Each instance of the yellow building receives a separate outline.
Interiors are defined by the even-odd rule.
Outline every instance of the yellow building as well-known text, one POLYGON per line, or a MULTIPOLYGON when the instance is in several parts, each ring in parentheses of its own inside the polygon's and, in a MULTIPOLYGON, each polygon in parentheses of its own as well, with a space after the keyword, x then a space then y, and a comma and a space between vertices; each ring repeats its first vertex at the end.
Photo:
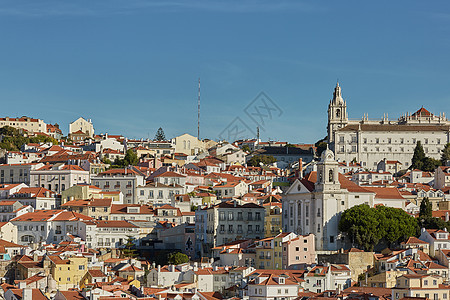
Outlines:
POLYGON ((50 261, 50 273, 55 280, 57 285, 57 289, 62 290, 67 290, 71 288, 78 288, 81 280, 84 276, 87 270, 88 259, 83 256, 76 256, 68 257, 64 259, 56 255, 48 255, 45 259, 50 261))
POLYGON ((256 244, 255 251, 256 249, 255 267, 261 269, 282 269, 283 257, 283 242, 293 239, 297 237, 297 235, 293 233, 280 233, 273 237, 265 238, 261 240, 256 241, 256 244))
POLYGON ((93 185, 75 185, 61 192, 61 204, 63 204, 71 200, 87 199, 94 198, 101 198, 100 194, 103 190, 93 185))
POLYGON ((392 288, 395 287, 397 281, 397 277, 398 277, 407 273, 407 271, 385 271, 385 272, 378 274, 375 275, 371 277, 368 277, 367 282, 367 286, 372 287, 392 288))
POLYGON ((265 209, 265 218, 264 229, 265 237, 270 237, 275 236, 282 232, 282 203, 278 202, 270 202, 263 204, 263 205, 265 209))
POLYGON ((96 219, 108 219, 108 217, 111 212, 112 199, 86 199, 84 200, 72 200, 65 203, 61 205, 61 208, 76 212, 96 219))
POLYGON ((392 300, 398 300, 407 297, 423 297, 427 299, 449 299, 450 295, 450 285, 443 285, 443 277, 434 275, 406 274, 397 278, 396 286, 392 290, 392 300))

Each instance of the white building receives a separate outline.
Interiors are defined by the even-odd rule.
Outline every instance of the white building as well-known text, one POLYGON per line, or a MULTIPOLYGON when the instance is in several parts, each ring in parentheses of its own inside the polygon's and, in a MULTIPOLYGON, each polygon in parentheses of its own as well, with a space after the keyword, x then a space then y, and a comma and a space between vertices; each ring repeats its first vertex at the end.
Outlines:
POLYGON ((374 193, 363 188, 350 181, 343 175, 338 173, 338 164, 334 159, 334 155, 332 151, 328 149, 322 152, 321 160, 317 165, 317 172, 312 172, 307 176, 301 180, 297 180, 292 184, 283 197, 282 201, 283 205, 282 209, 283 213, 283 227, 285 232, 293 232, 303 235, 313 233, 316 238, 316 250, 336 250, 342 247, 342 242, 338 227, 341 212, 356 205, 363 204, 367 204, 372 207, 374 200, 374 193))
POLYGON ((55 192, 60 193, 66 189, 78 184, 90 184, 90 177, 89 172, 76 165, 66 165, 62 163, 60 163, 53 165, 45 165, 41 168, 30 171, 30 187, 43 187, 55 192))
POLYGON ((0 118, 0 127, 8 126, 13 127, 17 129, 24 129, 30 132, 35 133, 37 132, 42 133, 47 133, 47 125, 43 120, 22 116, 24 117, 18 118, 10 118, 8 117, 4 118, 0 118))
POLYGON ((80 237, 85 240, 88 248, 118 248, 126 244, 129 236, 137 238, 139 237, 139 227, 130 223, 130 222, 123 220, 90 220, 86 221, 80 222, 80 237))
POLYGON ((442 189, 445 187, 450 187, 450 167, 442 166, 436 169, 434 176, 434 187, 437 189, 442 189))
POLYGON ((137 203, 136 191, 138 186, 144 186, 145 182, 144 176, 133 170, 128 168, 122 169, 113 169, 103 172, 92 178, 92 184, 100 188, 105 191, 121 191, 124 195, 124 203, 128 204, 137 203))
POLYGON ((183 194, 185 190, 183 186, 174 183, 170 185, 159 183, 156 180, 154 183, 150 183, 144 186, 137 187, 137 203, 142 204, 149 204, 153 206, 161 206, 166 204, 170 205, 174 205, 174 198, 176 195, 183 194))
POLYGON ((254 300, 265 299, 269 300, 284 299, 288 300, 293 299, 298 299, 299 285, 297 281, 292 278, 283 274, 262 274, 254 279, 249 281, 247 291, 249 300, 254 300))
POLYGON ((204 143, 198 139, 198 138, 188 134, 183 134, 183 135, 176 137, 172 140, 172 144, 174 145, 175 149, 175 153, 183 153, 187 155, 193 155, 206 151, 204 143))
POLYGON ((316 266, 311 269, 305 276, 305 281, 304 286, 305 290, 312 292, 319 293, 326 291, 335 290, 342 290, 347 288, 351 286, 351 271, 348 266, 345 265, 335 264, 328 265, 322 266, 316 266))
POLYGON ((10 222, 17 226, 18 234, 18 243, 22 245, 27 245, 30 243, 42 242, 47 243, 59 243, 64 240, 67 234, 80 235, 80 221, 87 220, 91 220, 92 218, 75 212, 71 212, 63 210, 40 210, 28 213, 17 217, 11 220, 10 222))
POLYGON ((81 117, 69 124, 69 134, 76 133, 74 132, 80 131, 84 133, 86 133, 91 137, 95 136, 94 135, 94 128, 91 120, 90 119, 86 120, 83 118, 81 117))
POLYGON ((406 170, 410 165, 416 143, 420 141, 427 156, 437 159, 440 159, 441 151, 445 145, 450 142, 450 123, 443 112, 439 117, 422 108, 412 114, 408 113, 402 116, 397 120, 389 120, 386 113, 381 120, 369 120, 367 114, 360 120, 349 120, 347 112, 347 105, 341 94, 341 88, 338 83, 328 107, 328 140, 330 149, 334 151, 337 160, 346 162, 355 160, 361 163, 362 167, 372 170, 376 170, 378 163, 383 160, 399 161, 406 170))
POLYGON ((214 246, 225 244, 231 241, 242 239, 261 239, 264 235, 264 223, 265 211, 264 207, 258 205, 253 203, 240 204, 236 201, 227 201, 204 209, 196 211, 196 228, 197 238, 196 244, 203 248, 197 249, 201 252, 209 252, 214 246), (206 235, 203 234, 206 230, 206 235))
POLYGON ((0 164, 0 184, 8 184, 21 183, 30 184, 30 175, 32 170, 35 170, 43 167, 45 165, 41 163, 30 163, 22 164, 0 164))

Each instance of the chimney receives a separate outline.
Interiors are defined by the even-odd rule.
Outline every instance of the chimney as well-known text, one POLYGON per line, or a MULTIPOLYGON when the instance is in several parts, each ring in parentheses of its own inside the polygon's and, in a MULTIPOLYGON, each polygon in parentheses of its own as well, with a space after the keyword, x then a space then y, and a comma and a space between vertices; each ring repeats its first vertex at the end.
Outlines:
POLYGON ((162 266, 158 265, 158 273, 162 272, 161 271, 161 267, 162 266))
POLYGON ((303 165, 302 158, 299 158, 298 162, 299 164, 298 172, 298 176, 300 179, 303 178, 303 165))
POLYGON ((448 222, 449 220, 449 214, 447 211, 445 214, 445 221, 448 222))

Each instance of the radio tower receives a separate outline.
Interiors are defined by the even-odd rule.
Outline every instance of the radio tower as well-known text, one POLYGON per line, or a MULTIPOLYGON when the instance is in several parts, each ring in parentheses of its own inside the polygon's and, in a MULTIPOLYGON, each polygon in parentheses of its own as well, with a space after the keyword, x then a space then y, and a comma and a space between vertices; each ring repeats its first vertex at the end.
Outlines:
POLYGON ((198 136, 197 136, 200 141, 200 77, 198 80, 198 136))

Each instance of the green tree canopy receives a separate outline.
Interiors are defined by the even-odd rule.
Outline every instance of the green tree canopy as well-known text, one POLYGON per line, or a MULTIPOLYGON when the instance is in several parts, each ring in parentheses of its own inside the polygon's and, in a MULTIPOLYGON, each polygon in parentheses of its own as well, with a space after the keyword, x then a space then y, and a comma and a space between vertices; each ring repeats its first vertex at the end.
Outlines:
POLYGON ((250 153, 251 151, 249 146, 248 145, 244 145, 242 148, 243 151, 250 153))
POLYGON ((190 262, 189 261, 189 257, 187 255, 180 252, 176 252, 172 253, 169 253, 168 256, 168 262, 171 264, 177 265, 190 262))
POLYGON ((423 219, 427 219, 432 217, 432 205, 428 197, 424 197, 420 205, 419 218, 423 219))
POLYGON ((441 157, 441 161, 442 165, 446 165, 447 161, 450 161, 450 143, 447 143, 442 151, 441 157))
POLYGON ((381 206, 377 208, 370 208, 367 204, 362 204, 351 208, 344 211, 339 222, 339 230, 346 233, 351 240, 361 248, 367 251, 373 251, 374 247, 382 240, 390 244, 397 243, 410 236, 416 235, 418 228, 416 220, 404 211, 399 209, 381 206))
POLYGON ((273 156, 269 155, 256 155, 258 156, 253 156, 248 162, 249 165, 254 166, 260 166, 260 163, 267 165, 267 164, 271 164, 277 161, 273 156))
POLYGON ((166 140, 164 132, 162 128, 160 127, 157 131, 155 135, 155 136, 154 140, 157 141, 164 141, 166 140))
POLYGON ((134 240, 136 240, 131 236, 127 236, 127 240, 121 252, 123 257, 133 258, 137 256, 137 252, 135 248, 134 240))
POLYGON ((382 237, 382 232, 378 231, 379 224, 378 217, 375 210, 371 208, 366 204, 362 204, 351 208, 344 211, 339 222, 339 230, 346 233, 351 240, 362 248, 368 251, 372 251, 374 247, 382 237))
POLYGON ((414 150, 414 155, 413 153, 411 168, 414 169, 422 169, 424 158, 425 160, 425 154, 424 150, 420 141, 417 141, 416 146, 414 150))
POLYGON ((326 150, 328 144, 327 141, 328 137, 326 137, 320 140, 315 143, 316 151, 317 156, 320 157, 323 151, 326 150))
POLYGON ((0 143, 0 147, 9 151, 19 151, 23 144, 34 143, 51 143, 57 145, 58 141, 52 137, 45 135, 38 135, 31 137, 25 137, 22 130, 17 129, 9 126, 5 126, 0 129, 0 135, 4 136, 0 143))

